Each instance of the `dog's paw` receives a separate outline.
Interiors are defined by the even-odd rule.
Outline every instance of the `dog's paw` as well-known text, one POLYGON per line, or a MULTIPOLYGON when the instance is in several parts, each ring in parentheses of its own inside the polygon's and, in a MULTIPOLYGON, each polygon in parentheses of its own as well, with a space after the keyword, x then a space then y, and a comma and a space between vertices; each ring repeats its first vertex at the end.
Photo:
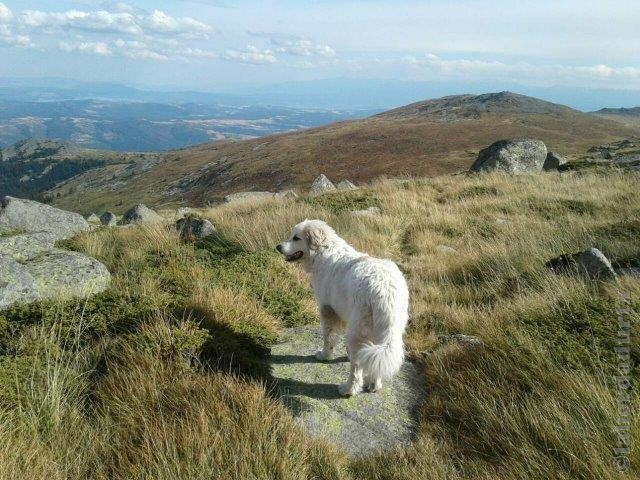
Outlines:
POLYGON ((366 390, 370 393, 375 393, 381 390, 382 388, 382 380, 378 379, 376 381, 368 383, 366 387, 366 390))
POLYGON ((350 396, 354 396, 360 393, 360 389, 347 383, 345 383, 338 386, 338 390, 340 394, 340 395, 349 397, 350 396))
POLYGON ((331 360, 331 355, 326 355, 324 351, 322 350, 318 350, 315 354, 315 358, 320 361, 326 361, 331 360))

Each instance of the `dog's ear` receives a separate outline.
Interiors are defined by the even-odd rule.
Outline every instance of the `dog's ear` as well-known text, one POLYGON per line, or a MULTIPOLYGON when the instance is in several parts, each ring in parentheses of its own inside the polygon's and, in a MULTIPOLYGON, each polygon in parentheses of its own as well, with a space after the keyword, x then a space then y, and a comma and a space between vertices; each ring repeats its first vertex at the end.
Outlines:
POLYGON ((309 221, 304 231, 304 234, 308 243, 310 250, 316 250, 322 247, 329 245, 333 231, 328 225, 320 221, 309 221))

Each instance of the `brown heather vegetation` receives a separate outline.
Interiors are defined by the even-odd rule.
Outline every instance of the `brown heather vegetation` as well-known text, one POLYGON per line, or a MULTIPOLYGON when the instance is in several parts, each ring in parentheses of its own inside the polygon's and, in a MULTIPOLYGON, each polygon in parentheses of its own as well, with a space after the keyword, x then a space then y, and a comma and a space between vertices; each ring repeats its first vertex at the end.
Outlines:
POLYGON ((59 186, 50 192, 54 206, 86 213, 108 210, 121 214, 129 205, 141 202, 151 205, 174 205, 185 204, 201 206, 219 202, 223 195, 239 191, 296 188, 306 190, 317 175, 324 172, 333 180, 349 179, 355 182, 368 182, 385 175, 395 177, 403 175, 431 177, 467 170, 474 162, 479 150, 500 139, 525 137, 543 140, 549 148, 569 158, 585 153, 590 147, 640 135, 639 126, 625 125, 593 115, 528 97, 512 94, 489 94, 493 99, 482 105, 489 110, 478 111, 475 105, 449 105, 444 98, 411 105, 369 118, 332 124, 323 127, 243 141, 226 141, 210 143, 165 154, 160 162, 149 168, 127 168, 125 177, 115 179, 113 175, 117 168, 113 165, 91 171, 59 186), (424 110, 422 106, 440 106, 436 111, 424 110))
MULTIPOLYGON (((617 412, 613 376, 615 372, 616 300, 619 289, 630 293, 633 306, 633 374, 637 379, 640 344, 638 336, 640 280, 631 278, 598 283, 575 276, 550 274, 544 267, 545 261, 561 253, 597 246, 618 266, 640 265, 638 175, 613 171, 608 173, 572 173, 517 177, 491 175, 380 182, 362 190, 283 202, 231 205, 203 211, 222 233, 220 238, 194 245, 180 243, 176 234, 164 227, 100 230, 77 237, 68 245, 103 260, 113 273, 113 287, 88 301, 15 307, 0 314, 0 479, 273 479, 448 479, 554 480, 638 478, 619 474, 612 466, 617 412), (306 278, 296 265, 284 264, 272 248, 296 222, 308 216, 325 219, 359 249, 396 260, 408 277, 412 297, 411 320, 406 339, 411 359, 419 363, 428 384, 415 444, 369 457, 349 460, 338 448, 312 438, 299 429, 270 386, 264 359, 280 328, 317 321, 306 278), (464 333, 482 336, 486 347, 471 351, 453 345, 437 348, 436 334, 464 333), (377 204, 383 213, 377 218, 354 218, 348 211, 377 204)), ((633 468, 640 468, 639 448, 634 447, 633 468)), ((640 440, 637 417, 632 424, 633 439, 640 440)), ((632 410, 637 412, 640 402, 634 393, 632 410)))

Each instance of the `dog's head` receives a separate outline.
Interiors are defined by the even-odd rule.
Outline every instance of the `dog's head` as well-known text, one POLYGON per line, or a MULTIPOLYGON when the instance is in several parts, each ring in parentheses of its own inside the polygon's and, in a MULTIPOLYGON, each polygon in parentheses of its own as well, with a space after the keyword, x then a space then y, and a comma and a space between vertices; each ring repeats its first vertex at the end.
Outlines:
POLYGON ((305 220, 295 226, 289 239, 282 242, 276 246, 276 250, 284 256, 286 261, 291 262, 302 260, 309 260, 321 249, 330 245, 336 237, 334 230, 324 222, 320 220, 305 220))

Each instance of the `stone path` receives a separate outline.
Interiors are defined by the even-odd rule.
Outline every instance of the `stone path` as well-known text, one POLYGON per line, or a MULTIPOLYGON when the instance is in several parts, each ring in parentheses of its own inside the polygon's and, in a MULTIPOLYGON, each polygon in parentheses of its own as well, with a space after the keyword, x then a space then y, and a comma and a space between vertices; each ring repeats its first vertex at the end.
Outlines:
MULTIPOLYGON (((357 396, 348 398, 341 397, 338 392, 338 385, 346 381, 350 363, 345 355, 327 363, 316 360, 314 354, 320 348, 322 341, 318 326, 305 326, 288 329, 284 332, 279 343, 272 348, 270 360, 273 374, 277 381, 278 387, 284 401, 294 412, 300 422, 311 434, 323 437, 338 444, 354 457, 410 442, 413 436, 417 410, 425 394, 422 374, 416 365, 406 361, 398 375, 378 393, 363 393, 357 396)), ((345 353, 344 342, 335 351, 345 353)))

